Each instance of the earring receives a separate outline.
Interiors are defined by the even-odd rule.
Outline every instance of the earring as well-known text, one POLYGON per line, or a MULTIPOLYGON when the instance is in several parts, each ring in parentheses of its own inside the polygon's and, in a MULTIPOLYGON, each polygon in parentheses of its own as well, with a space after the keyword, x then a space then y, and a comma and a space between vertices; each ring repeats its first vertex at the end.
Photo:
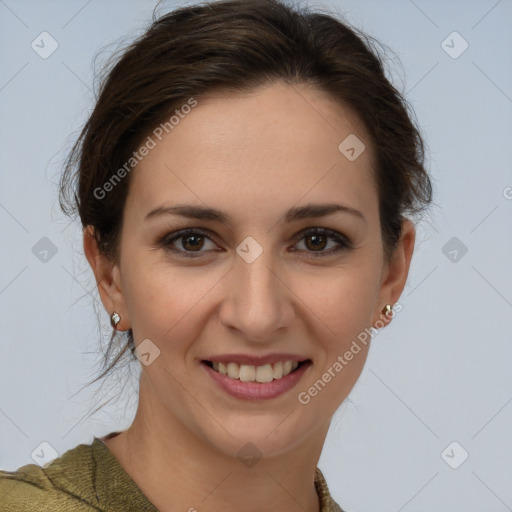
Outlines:
POLYGON ((117 324, 119 323, 121 319, 120 315, 116 312, 114 311, 111 316, 111 324, 114 329, 116 329, 117 324))
POLYGON ((392 306, 388 304, 383 308, 382 313, 385 316, 389 316, 392 312, 392 306))

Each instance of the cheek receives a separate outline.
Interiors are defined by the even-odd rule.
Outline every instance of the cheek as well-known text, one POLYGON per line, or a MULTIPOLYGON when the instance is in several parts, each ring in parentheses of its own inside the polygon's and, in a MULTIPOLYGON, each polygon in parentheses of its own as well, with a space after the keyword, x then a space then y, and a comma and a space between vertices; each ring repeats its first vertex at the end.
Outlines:
POLYGON ((126 264, 123 280, 123 291, 136 343, 148 337, 163 350, 178 351, 185 347, 185 340, 192 339, 201 327, 199 313, 202 301, 218 280, 218 276, 205 273, 199 274, 200 270, 185 270, 176 268, 165 262, 157 261, 142 252, 126 264))
POLYGON ((304 304, 304 313, 324 329, 321 337, 334 347, 346 341, 347 337, 355 336, 371 324, 373 313, 379 290, 379 274, 377 265, 368 265, 363 262, 357 266, 353 265, 344 267, 335 268, 321 276, 314 279, 302 280, 298 277, 293 288, 304 304))
POLYGON ((305 290, 309 315, 314 325, 312 335, 319 349, 316 370, 299 390, 297 398, 300 404, 307 407, 307 411, 316 411, 311 415, 321 417, 328 413, 332 415, 352 390, 362 371, 367 357, 371 339, 370 330, 373 310, 377 295, 377 276, 366 267, 364 271, 356 272, 352 269, 338 272, 337 277, 332 276, 330 280, 326 279, 322 286, 311 285, 305 290))

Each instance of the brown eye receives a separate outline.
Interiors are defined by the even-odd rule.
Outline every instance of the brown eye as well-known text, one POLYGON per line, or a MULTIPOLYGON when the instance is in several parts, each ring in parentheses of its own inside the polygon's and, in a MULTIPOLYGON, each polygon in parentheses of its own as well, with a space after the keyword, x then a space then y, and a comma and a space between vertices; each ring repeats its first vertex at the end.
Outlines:
POLYGON ((314 228, 301 233, 300 237, 301 241, 304 240, 305 249, 300 249, 302 252, 317 253, 312 255, 315 257, 327 256, 352 248, 351 242, 343 235, 335 231, 324 228, 314 228), (334 241, 334 243, 328 249, 329 240, 334 241))
POLYGON ((184 249, 188 251, 195 251, 202 248, 204 244, 204 237, 201 235, 197 235, 188 235, 180 237, 182 241, 181 244, 184 249))
POLYGON ((305 237, 306 243, 307 248, 314 251, 320 249, 320 250, 324 249, 327 243, 327 239, 324 235, 314 234, 310 234, 305 237))
MULTIPOLYGON (((206 233, 194 228, 190 228, 166 235, 159 240, 157 244, 183 257, 200 257, 203 253, 218 250, 216 245, 206 233), (210 248, 206 247, 208 242, 212 244, 210 248)), ((303 232, 297 236, 301 243, 304 239, 304 249, 292 249, 293 252, 297 251, 309 254, 314 257, 319 257, 332 255, 341 251, 351 249, 352 245, 349 239, 345 236, 335 231, 324 228, 314 228, 303 232)))
POLYGON ((195 229, 190 228, 166 235, 158 241, 158 245, 185 257, 198 257, 207 251, 216 250, 216 244, 204 233, 195 229), (208 242, 212 245, 208 249, 207 242, 208 242), (206 250, 201 250, 206 247, 206 250))

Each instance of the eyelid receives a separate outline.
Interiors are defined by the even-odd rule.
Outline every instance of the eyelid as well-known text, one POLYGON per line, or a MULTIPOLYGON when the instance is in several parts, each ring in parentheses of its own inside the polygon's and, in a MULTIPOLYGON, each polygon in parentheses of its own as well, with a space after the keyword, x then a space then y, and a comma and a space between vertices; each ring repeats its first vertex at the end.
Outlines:
POLYGON ((157 243, 158 247, 164 246, 163 247, 170 250, 175 253, 188 254, 188 257, 197 257, 193 255, 195 254, 199 255, 207 251, 185 251, 173 248, 171 248, 171 243, 187 236, 195 234, 201 235, 215 243, 212 238, 215 238, 215 233, 207 228, 196 228, 192 227, 190 228, 185 228, 165 234, 161 237, 158 238, 157 243))
POLYGON ((301 239, 305 235, 309 233, 317 234, 321 234, 334 239, 340 239, 343 243, 349 247, 353 247, 353 244, 349 237, 342 233, 332 229, 323 227, 309 227, 311 228, 306 228, 295 235, 294 239, 301 239))
MULTIPOLYGON (((337 248, 324 251, 312 251, 295 249, 291 252, 300 252, 305 253, 314 258, 321 257, 326 257, 330 255, 337 254, 345 250, 354 248, 352 241, 344 234, 329 228, 313 226, 304 229, 293 236, 294 246, 308 234, 316 235, 322 235, 333 240, 338 244, 337 248)), ((182 255, 186 258, 193 258, 198 257, 203 253, 212 251, 188 251, 172 248, 171 243, 188 235, 201 235, 209 239, 214 243, 215 233, 207 228, 199 228, 191 227, 175 231, 164 235, 157 240, 158 246, 162 246, 175 253, 182 255)))

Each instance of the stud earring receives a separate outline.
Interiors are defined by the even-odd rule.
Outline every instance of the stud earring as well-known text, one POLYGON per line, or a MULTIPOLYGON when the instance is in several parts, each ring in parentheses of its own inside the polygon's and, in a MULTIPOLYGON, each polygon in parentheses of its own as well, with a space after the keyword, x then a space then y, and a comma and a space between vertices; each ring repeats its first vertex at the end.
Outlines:
POLYGON ((120 322, 121 318, 120 316, 115 310, 111 316, 111 324, 114 329, 116 329, 117 325, 120 322))
POLYGON ((392 306, 388 304, 383 308, 382 313, 385 316, 389 316, 392 312, 392 306))

